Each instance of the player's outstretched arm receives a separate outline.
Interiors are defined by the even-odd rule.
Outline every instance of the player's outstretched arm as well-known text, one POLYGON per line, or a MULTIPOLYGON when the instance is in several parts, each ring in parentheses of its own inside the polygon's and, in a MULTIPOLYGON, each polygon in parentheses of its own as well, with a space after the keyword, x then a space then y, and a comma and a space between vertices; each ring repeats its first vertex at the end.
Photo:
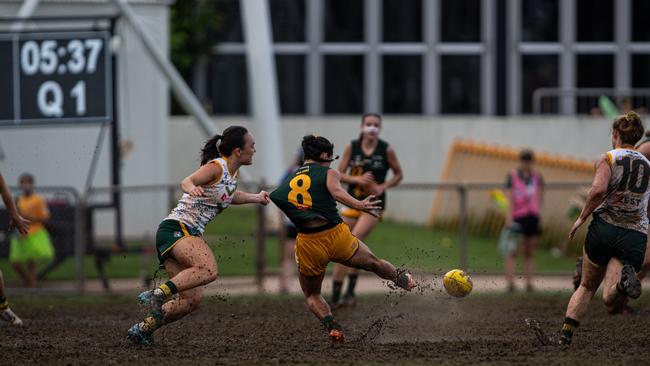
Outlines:
POLYGON ((589 191, 583 210, 571 229, 569 235, 569 239, 573 239, 576 231, 582 225, 598 206, 602 203, 606 196, 607 192, 608 183, 611 176, 611 169, 606 155, 601 155, 601 156, 596 163, 596 170, 591 189, 589 191))
POLYGON ((349 207, 359 210, 369 212, 376 209, 379 209, 380 200, 375 200, 375 197, 371 195, 362 201, 357 200, 349 194, 342 188, 340 180, 340 173, 333 169, 329 169, 327 174, 327 189, 335 200, 349 207))
POLYGON ((8 211, 10 218, 10 227, 16 228, 16 230, 23 235, 27 233, 29 221, 21 217, 18 213, 11 195, 6 184, 2 175, 0 173, 0 194, 5 205, 8 211))
POLYGON ((258 193, 258 194, 236 191, 233 198, 232 204, 243 204, 256 203, 261 204, 265 206, 269 204, 269 193, 263 190, 258 193))

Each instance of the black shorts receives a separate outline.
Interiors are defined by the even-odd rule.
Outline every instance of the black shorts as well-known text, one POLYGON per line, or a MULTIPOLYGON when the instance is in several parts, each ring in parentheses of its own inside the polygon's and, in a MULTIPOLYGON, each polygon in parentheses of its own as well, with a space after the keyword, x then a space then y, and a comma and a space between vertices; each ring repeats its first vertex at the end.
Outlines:
POLYGON ((646 248, 647 235, 635 230, 627 229, 615 226, 606 222, 595 214, 588 230, 585 242, 585 250, 590 260, 595 264, 602 267, 607 266, 611 258, 617 258, 624 264, 631 264, 637 272, 641 269, 644 259, 646 248))
POLYGON ((541 234, 541 229, 539 225, 539 217, 535 215, 526 216, 514 219, 514 221, 520 225, 520 231, 523 236, 536 236, 541 234))

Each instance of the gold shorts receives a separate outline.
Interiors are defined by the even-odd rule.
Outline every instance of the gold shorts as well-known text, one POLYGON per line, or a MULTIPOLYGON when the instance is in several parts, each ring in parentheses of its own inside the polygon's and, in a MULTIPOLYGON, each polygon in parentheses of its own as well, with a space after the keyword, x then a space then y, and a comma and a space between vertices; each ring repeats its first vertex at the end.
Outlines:
POLYGON ((329 262, 344 262, 351 258, 356 252, 359 246, 359 242, 357 238, 351 234, 349 227, 345 223, 341 223, 334 227, 315 233, 298 233, 295 246, 296 260, 300 273, 306 276, 317 276, 324 273, 329 262))

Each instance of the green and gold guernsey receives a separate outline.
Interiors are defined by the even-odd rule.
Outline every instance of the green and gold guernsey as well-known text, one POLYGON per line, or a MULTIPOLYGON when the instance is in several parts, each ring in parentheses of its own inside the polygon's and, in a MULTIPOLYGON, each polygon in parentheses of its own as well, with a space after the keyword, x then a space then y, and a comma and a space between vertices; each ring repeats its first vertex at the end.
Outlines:
MULTIPOLYGON (((389 167, 387 153, 388 147, 388 143, 379 139, 374 151, 370 155, 366 155, 363 150, 359 140, 353 140, 351 143, 351 153, 350 160, 348 164, 349 168, 349 175, 354 176, 360 176, 367 172, 372 172, 376 184, 384 184, 389 167)), ((348 193, 357 199, 363 200, 370 194, 364 187, 353 184, 348 185, 348 193)), ((377 198, 382 201, 381 206, 383 210, 385 201, 385 192, 377 198)))
POLYGON ((286 215, 296 227, 299 232, 308 232, 312 231, 304 227, 305 223, 314 219, 323 219, 329 222, 330 227, 342 222, 342 220, 338 213, 337 204, 327 188, 327 175, 329 168, 316 163, 309 163, 301 166, 295 173, 290 175, 270 194, 270 198, 286 215))

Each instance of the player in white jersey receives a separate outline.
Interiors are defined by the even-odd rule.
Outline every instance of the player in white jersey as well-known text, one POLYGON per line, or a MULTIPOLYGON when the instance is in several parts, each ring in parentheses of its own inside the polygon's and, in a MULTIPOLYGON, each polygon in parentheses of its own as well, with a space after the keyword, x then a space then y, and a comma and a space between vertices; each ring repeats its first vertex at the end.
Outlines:
POLYGON ((135 343, 149 345, 153 344, 153 332, 162 325, 175 321, 196 310, 202 298, 202 286, 214 281, 217 276, 217 264, 213 253, 202 236, 206 225, 231 204, 259 203, 265 205, 269 203, 268 193, 264 191, 254 194, 236 191, 238 168, 243 165, 250 165, 255 151, 255 139, 244 127, 231 126, 207 142, 201 152, 201 167, 181 182, 181 187, 184 193, 178 204, 167 218, 160 223, 156 236, 156 245, 160 262, 164 267, 170 280, 151 291, 145 291, 139 295, 139 303, 150 306, 150 313, 142 322, 134 324, 128 331, 128 338, 135 343), (177 292, 179 297, 171 299, 177 292))
POLYGON ((650 169, 650 161, 634 149, 635 143, 642 137, 644 130, 641 118, 633 112, 615 118, 612 128, 612 144, 614 149, 601 156, 596 163, 595 176, 583 210, 571 229, 569 239, 573 238, 577 230, 593 212, 593 219, 589 227, 583 251, 582 275, 580 285, 570 298, 559 344, 570 345, 575 328, 586 313, 589 304, 600 284, 604 280, 603 299, 609 313, 619 313, 629 298, 638 298, 641 293, 641 284, 636 273, 641 270, 645 254, 648 225, 648 208, 650 169))

